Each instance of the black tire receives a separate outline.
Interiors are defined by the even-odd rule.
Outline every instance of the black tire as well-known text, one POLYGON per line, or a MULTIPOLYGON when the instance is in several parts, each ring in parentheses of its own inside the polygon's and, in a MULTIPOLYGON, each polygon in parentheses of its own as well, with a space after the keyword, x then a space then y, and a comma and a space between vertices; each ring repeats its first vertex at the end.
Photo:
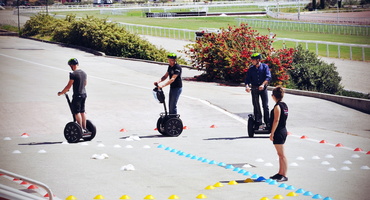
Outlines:
POLYGON ((89 133, 90 131, 91 133, 91 135, 87 137, 83 137, 84 140, 87 141, 91 141, 96 135, 96 128, 94 124, 89 120, 86 120, 86 127, 89 133))
POLYGON ((82 128, 77 123, 73 122, 68 122, 70 123, 67 123, 64 129, 64 135, 68 142, 69 143, 75 143, 79 142, 82 137, 82 128))
POLYGON ((169 118, 165 123, 165 127, 164 125, 165 131, 167 136, 175 137, 179 136, 182 132, 183 130, 183 124, 181 120, 182 119, 176 118, 169 118))
POLYGON ((248 136, 250 137, 254 137, 254 132, 255 132, 254 128, 255 122, 253 118, 254 117, 249 117, 248 122, 248 136))
POLYGON ((161 116, 157 121, 157 128, 158 132, 165 136, 168 136, 166 133, 164 126, 166 121, 167 121, 168 118, 167 117, 163 117, 161 116))

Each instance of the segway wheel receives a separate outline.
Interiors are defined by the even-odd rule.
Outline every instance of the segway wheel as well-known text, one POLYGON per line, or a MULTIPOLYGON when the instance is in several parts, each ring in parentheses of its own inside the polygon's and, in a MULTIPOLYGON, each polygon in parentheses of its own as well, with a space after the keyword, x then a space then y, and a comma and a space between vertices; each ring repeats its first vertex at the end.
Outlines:
POLYGON ((176 118, 170 118, 165 122, 165 126, 164 126, 166 134, 167 135, 172 137, 176 137, 180 135, 182 132, 183 128, 183 124, 181 120, 182 119, 176 118))
POLYGON ((66 124, 64 131, 64 135, 68 142, 69 143, 75 143, 79 142, 79 141, 82 137, 82 129, 77 123, 73 122, 70 122, 66 124))
POLYGON ((254 126, 255 123, 253 117, 249 117, 248 122, 248 136, 250 137, 254 137, 254 131, 255 133, 254 126))
POLYGON ((168 136, 166 133, 164 126, 167 119, 168 118, 164 117, 161 116, 157 121, 157 128, 158 132, 165 136, 168 136))
POLYGON ((96 128, 94 124, 89 120, 86 120, 86 127, 88 131, 88 133, 86 137, 84 137, 82 138, 86 141, 91 141, 96 135, 96 128))

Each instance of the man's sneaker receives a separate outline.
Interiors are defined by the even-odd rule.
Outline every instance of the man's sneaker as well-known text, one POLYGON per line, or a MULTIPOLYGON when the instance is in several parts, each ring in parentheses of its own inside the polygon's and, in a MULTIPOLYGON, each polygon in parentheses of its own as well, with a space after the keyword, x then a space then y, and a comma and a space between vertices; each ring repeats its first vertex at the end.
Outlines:
POLYGON ((275 175, 270 177, 270 179, 274 179, 275 180, 279 179, 283 176, 279 174, 275 174, 275 175))
POLYGON ((91 132, 87 129, 83 129, 83 134, 91 134, 91 132))
POLYGON ((288 178, 284 176, 281 176, 281 178, 275 180, 278 182, 281 182, 288 181, 288 178))

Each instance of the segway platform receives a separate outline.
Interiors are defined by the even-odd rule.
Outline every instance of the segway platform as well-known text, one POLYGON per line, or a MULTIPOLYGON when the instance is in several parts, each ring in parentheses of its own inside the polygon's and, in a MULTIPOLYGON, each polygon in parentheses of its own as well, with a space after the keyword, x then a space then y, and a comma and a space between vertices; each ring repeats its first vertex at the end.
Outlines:
POLYGON ((81 126, 77 123, 74 115, 72 111, 72 107, 71 102, 69 98, 68 94, 65 94, 71 112, 73 117, 73 122, 71 122, 67 123, 64 129, 64 135, 68 143, 76 143, 82 140, 87 141, 91 141, 96 135, 96 128, 94 124, 89 120, 86 120, 86 124, 87 132, 85 132, 83 131, 81 126))
POLYGON ((183 124, 179 114, 168 114, 165 102, 165 97, 164 93, 162 89, 158 89, 156 86, 153 90, 153 94, 155 98, 160 102, 158 103, 163 103, 165 112, 161 113, 159 118, 157 121, 157 128, 158 132, 165 136, 176 137, 180 135, 182 133, 183 129, 183 124))
POLYGON ((259 125, 256 121, 254 115, 250 114, 249 116, 248 114, 248 136, 250 137, 254 137, 254 134, 270 134, 270 128, 265 125, 266 124, 259 125))

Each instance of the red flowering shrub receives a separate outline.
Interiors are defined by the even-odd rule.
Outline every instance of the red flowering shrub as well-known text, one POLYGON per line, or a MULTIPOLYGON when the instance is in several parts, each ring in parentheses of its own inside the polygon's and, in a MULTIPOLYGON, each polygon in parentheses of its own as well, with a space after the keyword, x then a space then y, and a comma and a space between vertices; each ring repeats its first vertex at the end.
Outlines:
POLYGON ((220 33, 206 33, 193 44, 188 45, 184 52, 190 57, 192 65, 200 70, 204 70, 205 72, 199 79, 207 81, 213 81, 220 80, 230 82, 239 83, 244 81, 244 77, 251 63, 250 55, 257 52, 262 54, 264 59, 261 61, 269 65, 273 77, 271 83, 273 85, 286 85, 289 78, 287 71, 291 68, 291 64, 293 59, 294 49, 283 49, 275 50, 272 46, 274 36, 270 39, 268 35, 261 35, 246 24, 241 24, 240 27, 230 26, 226 29, 222 28, 220 33))

